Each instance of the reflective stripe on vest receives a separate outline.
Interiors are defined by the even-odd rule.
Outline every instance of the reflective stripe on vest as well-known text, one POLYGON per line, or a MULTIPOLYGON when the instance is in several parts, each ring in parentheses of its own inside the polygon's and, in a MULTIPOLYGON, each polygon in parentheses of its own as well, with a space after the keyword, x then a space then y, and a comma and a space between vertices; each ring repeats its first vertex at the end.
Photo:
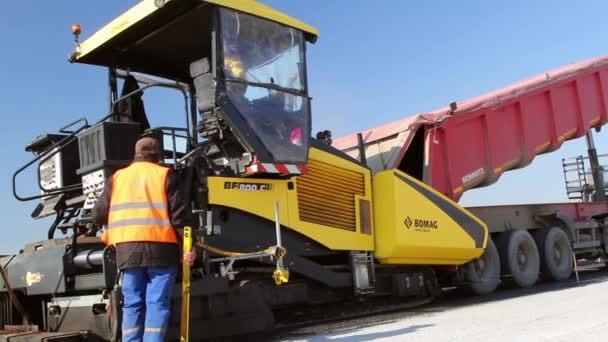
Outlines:
POLYGON ((109 245, 126 242, 154 242, 177 243, 175 231, 171 225, 168 208, 168 201, 166 191, 166 183, 169 169, 150 162, 135 162, 128 167, 116 172, 113 177, 111 199, 107 228, 102 237, 103 241, 109 245))
POLYGON ((168 209, 167 203, 162 203, 140 202, 133 202, 131 203, 125 203, 112 205, 110 208, 110 211, 116 211, 126 209, 168 209))

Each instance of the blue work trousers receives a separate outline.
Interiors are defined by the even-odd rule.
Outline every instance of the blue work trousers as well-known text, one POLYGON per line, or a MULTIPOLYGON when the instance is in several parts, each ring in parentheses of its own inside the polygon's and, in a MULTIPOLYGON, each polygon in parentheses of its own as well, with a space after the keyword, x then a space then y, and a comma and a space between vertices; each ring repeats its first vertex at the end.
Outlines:
POLYGON ((164 341, 169 320, 170 312, 170 300, 177 270, 176 266, 169 267, 142 267, 130 268, 123 270, 122 291, 124 299, 122 329, 122 341, 126 342, 145 341, 164 341))

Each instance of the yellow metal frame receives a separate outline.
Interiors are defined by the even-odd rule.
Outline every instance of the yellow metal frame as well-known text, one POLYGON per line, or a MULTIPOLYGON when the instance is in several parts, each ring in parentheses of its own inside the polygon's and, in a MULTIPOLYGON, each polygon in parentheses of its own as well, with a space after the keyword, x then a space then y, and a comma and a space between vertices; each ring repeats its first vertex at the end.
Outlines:
POLYGON ((338 250, 350 250, 373 251, 374 247, 373 221, 372 224, 372 235, 361 233, 359 198, 372 202, 372 194, 371 171, 366 168, 342 158, 312 147, 309 151, 309 159, 327 163, 344 169, 364 174, 365 196, 356 195, 354 199, 355 205, 356 229, 354 232, 299 220, 297 192, 293 191, 288 192, 289 203, 296 204, 289 207, 289 213, 291 221, 291 228, 309 237, 331 249, 338 250))
POLYGON ((396 169, 378 172, 373 178, 375 237, 375 256, 382 264, 433 264, 460 265, 478 257, 484 252, 489 236, 487 226, 475 216, 431 187, 396 169), (471 233, 462 225, 467 218, 469 225, 476 225, 483 233, 483 239, 478 246, 471 233), (434 222, 435 227, 425 228, 416 228, 415 220, 425 220, 434 222), (407 183, 397 177, 402 177, 411 183, 407 183), (417 185, 419 190, 412 186, 417 185))
POLYGON ((300 30, 315 36, 319 36, 319 32, 317 29, 273 8, 253 0, 204 0, 207 2, 211 3, 243 12, 274 21, 300 30))
MULTIPOLYGON (((233 208, 274 221, 273 203, 280 202, 280 224, 305 236, 332 250, 345 250, 374 251, 376 257, 383 264, 420 264, 460 265, 478 257, 483 253, 489 234, 484 223, 456 203, 425 184, 397 170, 390 170, 378 173, 372 178, 370 170, 344 158, 312 147, 309 151, 310 161, 327 164, 362 174, 364 178, 365 195, 355 195, 353 199, 355 206, 356 227, 355 231, 324 224, 301 220, 298 196, 299 182, 301 176, 284 179, 272 179, 208 177, 209 203, 233 208), (372 219, 371 234, 361 233, 361 211, 359 199, 370 201, 372 219), (244 182, 248 184, 266 184, 264 191, 235 190, 234 186, 226 186, 226 182, 244 182), (430 227, 418 226, 423 221, 432 222, 430 227), (296 186, 289 186, 290 181, 296 186)), ((332 189, 319 190, 318 197, 330 196, 332 189)), ((311 178, 316 171, 310 171, 311 178)))
MULTIPOLYGON (((180 329, 180 342, 188 342, 189 340, 190 307, 190 284, 191 270, 190 265, 186 262, 182 260, 182 301, 180 329)), ((192 227, 186 226, 183 231, 183 249, 184 253, 189 253, 192 249, 192 227)))
MULTIPOLYGON (((157 7, 154 0, 143 0, 116 18, 96 32, 80 44, 76 61, 95 50, 114 37, 124 31, 141 21, 161 8, 157 7)), ((320 34, 317 29, 270 7, 253 0, 200 0, 200 1, 240 11, 277 22, 303 31, 316 37, 320 34)), ((180 0, 165 0, 165 4, 171 2, 180 0)))
POLYGON ((355 232, 299 220, 297 190, 288 190, 288 182, 295 182, 297 188, 297 177, 279 180, 275 179, 208 177, 209 197, 209 203, 238 209, 256 216, 262 217, 270 221, 274 221, 274 211, 273 202, 280 201, 280 214, 281 224, 308 237, 333 250, 351 250, 374 251, 374 234, 365 234, 360 231, 360 211, 358 198, 363 198, 372 202, 371 173, 368 169, 349 161, 314 148, 310 148, 309 153, 309 158, 344 168, 350 170, 363 173, 365 180, 365 196, 357 196, 355 200, 357 227, 355 232), (271 185, 272 191, 240 191, 232 189, 224 189, 224 182, 242 182, 271 185))
MULTIPOLYGON (((155 4, 155 0, 143 0, 104 26, 80 44, 79 51, 76 61, 99 47, 106 42, 159 9, 155 4)), ((167 3, 175 0, 166 0, 167 3)))

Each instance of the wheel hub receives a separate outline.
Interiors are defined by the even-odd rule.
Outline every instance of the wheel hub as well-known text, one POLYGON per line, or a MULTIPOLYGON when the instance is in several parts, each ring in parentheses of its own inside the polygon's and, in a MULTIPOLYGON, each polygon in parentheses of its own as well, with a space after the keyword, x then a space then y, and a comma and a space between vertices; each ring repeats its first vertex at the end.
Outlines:
POLYGON ((519 265, 521 266, 525 265, 527 261, 527 257, 523 249, 521 248, 519 248, 518 251, 517 260, 519 265))
POLYGON ((484 269, 485 271, 486 264, 485 260, 482 258, 481 258, 476 261, 476 263, 477 269, 479 273, 483 273, 484 269))
POLYGON ((553 252, 554 260, 557 261, 561 260, 562 253, 560 248, 558 244, 555 244, 553 250, 553 252))

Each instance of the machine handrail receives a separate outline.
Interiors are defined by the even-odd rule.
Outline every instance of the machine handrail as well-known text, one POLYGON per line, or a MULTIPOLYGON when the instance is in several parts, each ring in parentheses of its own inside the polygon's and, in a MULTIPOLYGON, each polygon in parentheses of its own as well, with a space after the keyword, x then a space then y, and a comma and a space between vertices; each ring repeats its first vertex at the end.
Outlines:
MULTIPOLYGON (((48 148, 46 152, 40 154, 17 170, 13 175, 12 180, 12 188, 13 196, 18 200, 23 202, 38 199, 49 197, 64 193, 75 191, 82 187, 82 183, 75 184, 57 189, 45 189, 40 182, 40 170, 38 170, 39 189, 46 192, 46 193, 40 195, 21 197, 17 192, 16 182, 17 176, 30 167, 30 166, 39 161, 42 163, 49 159, 57 153, 61 151, 69 144, 76 139, 78 134, 89 127, 87 119, 83 117, 61 128, 60 132, 80 122, 84 121, 86 123, 59 141, 54 143, 48 148)), ((110 113, 97 122, 96 124, 103 122, 115 114, 116 113, 110 113)))
MULTIPOLYGON (((59 129, 60 133, 69 133, 69 135, 57 142, 52 144, 46 151, 24 165, 13 174, 12 181, 12 188, 13 196, 18 200, 22 202, 49 197, 64 193, 75 191, 82 187, 82 183, 75 184, 56 189, 47 189, 42 186, 40 178, 40 170, 38 170, 38 185, 41 191, 46 192, 40 195, 23 197, 17 193, 16 184, 16 179, 18 175, 35 163, 39 161, 42 163, 49 159, 57 153, 61 151, 70 143, 77 138, 77 134, 89 127, 87 118, 83 117, 59 129), (67 131, 67 129, 84 120, 84 125, 73 131, 67 131)), ((128 98, 149 88, 156 87, 167 87, 167 82, 149 80, 145 80, 148 82, 144 86, 126 94, 113 102, 113 107, 118 103, 128 98)), ((185 129, 178 129, 185 131, 189 142, 193 142, 189 128, 190 123, 189 118, 188 96, 186 91, 182 87, 174 86, 173 88, 181 92, 185 100, 186 106, 186 120, 188 127, 185 129)), ((122 116, 113 109, 112 112, 105 116, 94 124, 94 126, 112 117, 122 116)), ((176 129, 172 129, 174 134, 176 129)))
POLYGON ((82 121, 86 122, 84 124, 85 127, 89 127, 88 120, 84 117, 83 117, 74 121, 59 129, 60 134, 61 133, 70 134, 74 132, 75 131, 68 131, 67 129, 73 126, 82 121))
MULTIPOLYGON (((18 195, 16 187, 16 179, 18 175, 35 163, 39 161, 43 162, 49 159, 68 145, 75 137, 79 133, 88 126, 84 125, 59 141, 51 145, 46 152, 40 154, 17 170, 13 175, 12 180, 12 186, 13 196, 20 201, 28 201, 53 196, 58 194, 76 190, 82 185, 72 185, 57 189, 44 189, 40 181, 40 172, 38 169, 39 187, 42 191, 47 191, 47 193, 40 195, 26 197, 22 197, 18 195)), ((63 128, 69 127, 85 118, 82 118, 63 128)))

